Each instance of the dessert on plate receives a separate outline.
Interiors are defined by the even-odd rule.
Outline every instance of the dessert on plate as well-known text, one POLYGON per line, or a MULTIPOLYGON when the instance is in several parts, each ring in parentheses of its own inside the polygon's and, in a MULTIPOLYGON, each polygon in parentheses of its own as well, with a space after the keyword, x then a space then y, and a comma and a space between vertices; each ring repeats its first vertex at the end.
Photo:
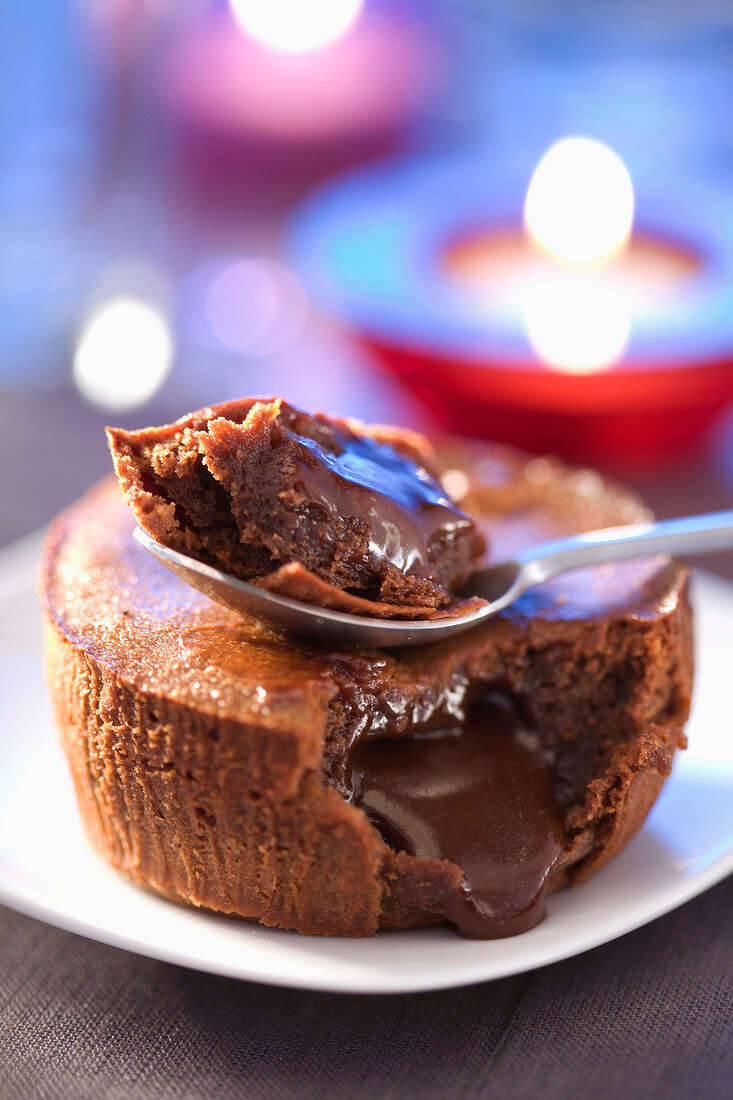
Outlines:
POLYGON ((368 615, 415 617, 450 613, 459 587, 485 555, 496 562, 547 538, 649 518, 637 497, 594 473, 488 444, 451 440, 432 443, 413 433, 304 413, 278 400, 243 401, 200 411, 167 426, 135 432, 109 431, 116 473, 59 516, 48 537, 38 585, 45 618, 48 683, 86 829, 96 848, 132 881, 175 900, 306 933, 358 936, 448 922, 467 936, 492 937, 522 933, 542 918, 546 891, 582 881, 621 849, 644 822, 685 739, 693 663, 686 566, 666 557, 603 565, 564 576, 530 591, 503 613, 463 634, 436 644, 390 651, 326 647, 295 639, 214 603, 169 573, 130 537, 137 520, 158 540, 274 590, 368 615))

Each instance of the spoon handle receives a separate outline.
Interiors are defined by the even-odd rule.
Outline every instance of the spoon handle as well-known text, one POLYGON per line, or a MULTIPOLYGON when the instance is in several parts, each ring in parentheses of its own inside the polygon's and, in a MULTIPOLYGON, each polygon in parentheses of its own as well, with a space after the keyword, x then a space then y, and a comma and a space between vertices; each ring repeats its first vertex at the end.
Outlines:
POLYGON ((671 554, 704 553, 733 547, 733 510, 715 513, 594 531, 543 544, 518 557, 524 589, 573 569, 607 562, 659 553, 671 554))

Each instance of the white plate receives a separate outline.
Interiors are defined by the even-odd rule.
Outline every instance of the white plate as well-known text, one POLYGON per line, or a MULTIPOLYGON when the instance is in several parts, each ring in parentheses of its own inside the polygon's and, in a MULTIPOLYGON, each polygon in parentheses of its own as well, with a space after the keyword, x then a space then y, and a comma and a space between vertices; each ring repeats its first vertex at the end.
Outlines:
POLYGON ((733 870, 733 741, 730 736, 730 682, 733 665, 733 585, 701 574, 695 583, 698 618, 698 682, 688 751, 682 755, 647 823, 627 849, 586 884, 551 896, 546 920, 527 934, 501 941, 467 941, 442 928, 380 935, 368 940, 305 937, 173 905, 129 884, 94 856, 82 835, 67 770, 57 744, 42 685, 38 614, 32 588, 39 541, 33 538, 0 554, 0 901, 47 922, 135 952, 211 972, 278 985, 330 991, 380 993, 448 988, 513 974, 575 955, 650 921, 705 890, 733 870))

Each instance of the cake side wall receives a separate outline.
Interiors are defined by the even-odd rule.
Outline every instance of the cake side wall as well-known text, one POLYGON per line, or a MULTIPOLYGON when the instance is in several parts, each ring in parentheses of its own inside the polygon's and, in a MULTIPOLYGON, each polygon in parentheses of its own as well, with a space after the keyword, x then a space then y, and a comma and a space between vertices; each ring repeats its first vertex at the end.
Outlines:
MULTIPOLYGON (((47 677, 62 743, 71 770, 82 817, 92 843, 108 861, 137 883, 176 900, 315 934, 367 935, 375 933, 385 884, 380 875, 386 846, 359 811, 345 803, 336 792, 324 786, 319 769, 302 769, 294 794, 279 799, 269 781, 273 775, 267 749, 269 731, 235 722, 218 723, 159 699, 141 696, 88 656, 72 647, 50 622, 44 631, 47 677)), ((286 754, 281 736, 277 741, 277 780, 286 754)), ((293 738, 291 764, 297 755, 299 739, 293 738)))

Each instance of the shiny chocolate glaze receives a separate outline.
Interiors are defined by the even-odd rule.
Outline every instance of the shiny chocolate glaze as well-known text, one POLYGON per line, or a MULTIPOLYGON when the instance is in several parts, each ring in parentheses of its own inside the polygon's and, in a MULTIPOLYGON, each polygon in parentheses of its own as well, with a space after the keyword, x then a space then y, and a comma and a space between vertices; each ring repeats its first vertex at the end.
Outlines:
POLYGON ((351 781, 354 799, 394 848, 425 859, 448 860, 463 870, 463 882, 443 901, 444 914, 462 935, 474 938, 501 938, 525 932, 543 919, 546 888, 552 869, 563 852, 565 838, 562 815, 555 801, 553 767, 531 746, 508 699, 489 694, 471 706, 466 723, 415 734, 401 739, 383 739, 357 744, 351 755, 351 781))
POLYGON ((384 442, 336 429, 329 448, 303 434, 293 434, 299 460, 293 479, 294 488, 304 494, 308 502, 333 518, 354 518, 364 523, 369 533, 369 557, 375 571, 386 559, 402 574, 434 578, 436 574, 429 560, 430 549, 439 541, 447 541, 473 528, 474 522, 448 498, 440 483, 413 460, 384 442))

